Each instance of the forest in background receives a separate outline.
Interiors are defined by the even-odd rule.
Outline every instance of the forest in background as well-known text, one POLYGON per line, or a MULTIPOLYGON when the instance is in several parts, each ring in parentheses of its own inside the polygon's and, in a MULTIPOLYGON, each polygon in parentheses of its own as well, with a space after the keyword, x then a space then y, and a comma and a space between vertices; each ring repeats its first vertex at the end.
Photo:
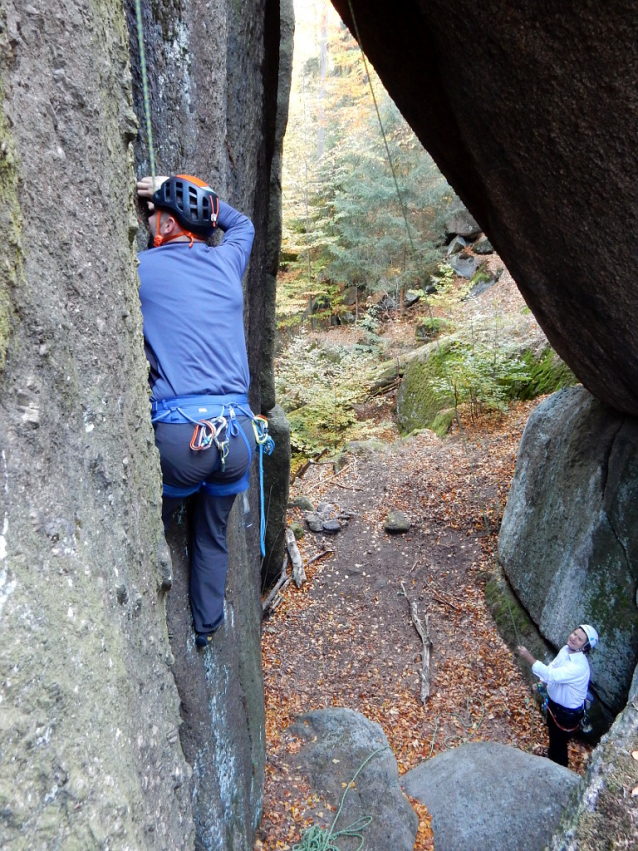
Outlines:
POLYGON ((529 399, 573 382, 573 375, 555 354, 519 296, 510 299, 506 278, 491 291, 506 270, 491 246, 475 255, 472 243, 451 244, 455 214, 464 207, 397 109, 351 35, 327 0, 297 0, 294 64, 288 128, 284 143, 283 176, 283 238, 277 287, 278 351, 275 368, 277 394, 291 425, 293 468, 327 451, 336 452, 347 442, 375 437, 389 438, 430 427, 443 437, 460 407, 467 406, 470 418, 483 411, 504 412, 513 398, 529 399), (396 395, 411 352, 422 346, 422 361, 404 378, 406 405, 396 395), (460 249, 471 270, 458 275, 450 265, 460 249))
POLYGON ((278 294, 278 320, 281 329, 297 326, 311 313, 315 319, 351 321, 359 317, 359 305, 369 294, 380 291, 393 294, 399 299, 404 289, 426 284, 441 260, 442 218, 451 203, 458 203, 452 190, 397 109, 368 63, 369 79, 359 47, 327 0, 297 0, 294 66, 288 128, 284 142, 283 195, 284 228, 278 294), (394 173, 389 161, 383 135, 386 139, 394 173))

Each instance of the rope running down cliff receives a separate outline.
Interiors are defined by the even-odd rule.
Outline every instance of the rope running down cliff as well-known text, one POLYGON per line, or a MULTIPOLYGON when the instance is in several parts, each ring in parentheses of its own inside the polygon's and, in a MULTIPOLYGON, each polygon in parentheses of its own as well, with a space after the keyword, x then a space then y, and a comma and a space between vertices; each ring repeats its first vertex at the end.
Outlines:
POLYGON ((155 178, 156 174, 150 111, 150 104, 144 43, 141 0, 136 0, 135 6, 136 10, 136 20, 142 81, 142 85, 145 116, 146 131, 150 170, 152 179, 153 190, 155 187, 155 178))

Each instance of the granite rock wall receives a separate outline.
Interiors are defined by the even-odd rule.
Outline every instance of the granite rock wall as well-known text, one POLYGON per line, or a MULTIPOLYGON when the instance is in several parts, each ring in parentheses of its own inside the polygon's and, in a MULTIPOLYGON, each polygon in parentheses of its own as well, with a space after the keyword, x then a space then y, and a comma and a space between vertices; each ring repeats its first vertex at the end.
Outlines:
MULTIPOLYGON (((133 202, 134 177, 149 173, 145 143, 135 115, 142 119, 139 69, 132 8, 119 3, 9 0, 0 7, 0 213, 4 237, 0 249, 0 773, 0 836, 6 849, 242 849, 249 847, 260 815, 264 758, 263 703, 259 641, 259 557, 254 525, 246 531, 241 506, 234 510, 229 537, 232 554, 226 627, 206 653, 194 655, 184 588, 184 525, 174 528, 169 555, 160 521, 161 477, 148 414, 148 391, 137 286, 138 225, 133 202)), ((253 407, 258 411, 266 319, 265 278, 273 162, 284 116, 277 111, 281 22, 279 2, 175 2, 142 3, 158 174, 183 169, 206 177, 222 196, 254 219, 257 235, 245 290, 253 407)), ((259 516, 255 486, 249 494, 251 515, 259 516)))

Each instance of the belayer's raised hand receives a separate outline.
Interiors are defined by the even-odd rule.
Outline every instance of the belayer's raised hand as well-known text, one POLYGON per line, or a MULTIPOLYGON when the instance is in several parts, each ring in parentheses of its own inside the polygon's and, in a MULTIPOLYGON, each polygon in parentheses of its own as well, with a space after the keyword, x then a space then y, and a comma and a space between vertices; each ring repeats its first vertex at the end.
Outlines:
POLYGON ((536 659, 534 657, 530 652, 525 646, 520 645, 517 647, 517 651, 520 656, 531 665, 535 664, 536 659))

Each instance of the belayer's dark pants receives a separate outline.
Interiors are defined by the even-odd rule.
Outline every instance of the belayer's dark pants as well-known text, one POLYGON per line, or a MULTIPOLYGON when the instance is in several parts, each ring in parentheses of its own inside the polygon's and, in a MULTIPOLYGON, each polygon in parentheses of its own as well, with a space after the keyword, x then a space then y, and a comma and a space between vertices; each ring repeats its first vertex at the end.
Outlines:
POLYGON ((568 767, 568 741, 577 729, 584 713, 582 708, 576 709, 568 709, 549 699, 547 717, 549 740, 548 758, 560 765, 568 767))
MULTIPOLYGON (((202 486, 194 496, 192 523, 189 593, 195 631, 199 633, 210 633, 220 626, 224 618, 224 601, 228 560, 226 534, 228 518, 236 494, 212 495, 202 486)), ((164 484, 176 488, 194 488, 204 483, 215 485, 229 485, 240 480, 249 466, 250 456, 246 442, 240 434, 231 438, 224 468, 220 467, 220 453, 214 445, 205 450, 195 451, 189 447, 195 425, 189 424, 168 424, 159 422, 155 427, 155 441, 159 451, 164 484)), ((162 518, 165 528, 169 526, 173 513, 186 497, 163 496, 162 518)), ((253 453, 255 446, 254 435, 250 418, 237 417, 253 453)))

